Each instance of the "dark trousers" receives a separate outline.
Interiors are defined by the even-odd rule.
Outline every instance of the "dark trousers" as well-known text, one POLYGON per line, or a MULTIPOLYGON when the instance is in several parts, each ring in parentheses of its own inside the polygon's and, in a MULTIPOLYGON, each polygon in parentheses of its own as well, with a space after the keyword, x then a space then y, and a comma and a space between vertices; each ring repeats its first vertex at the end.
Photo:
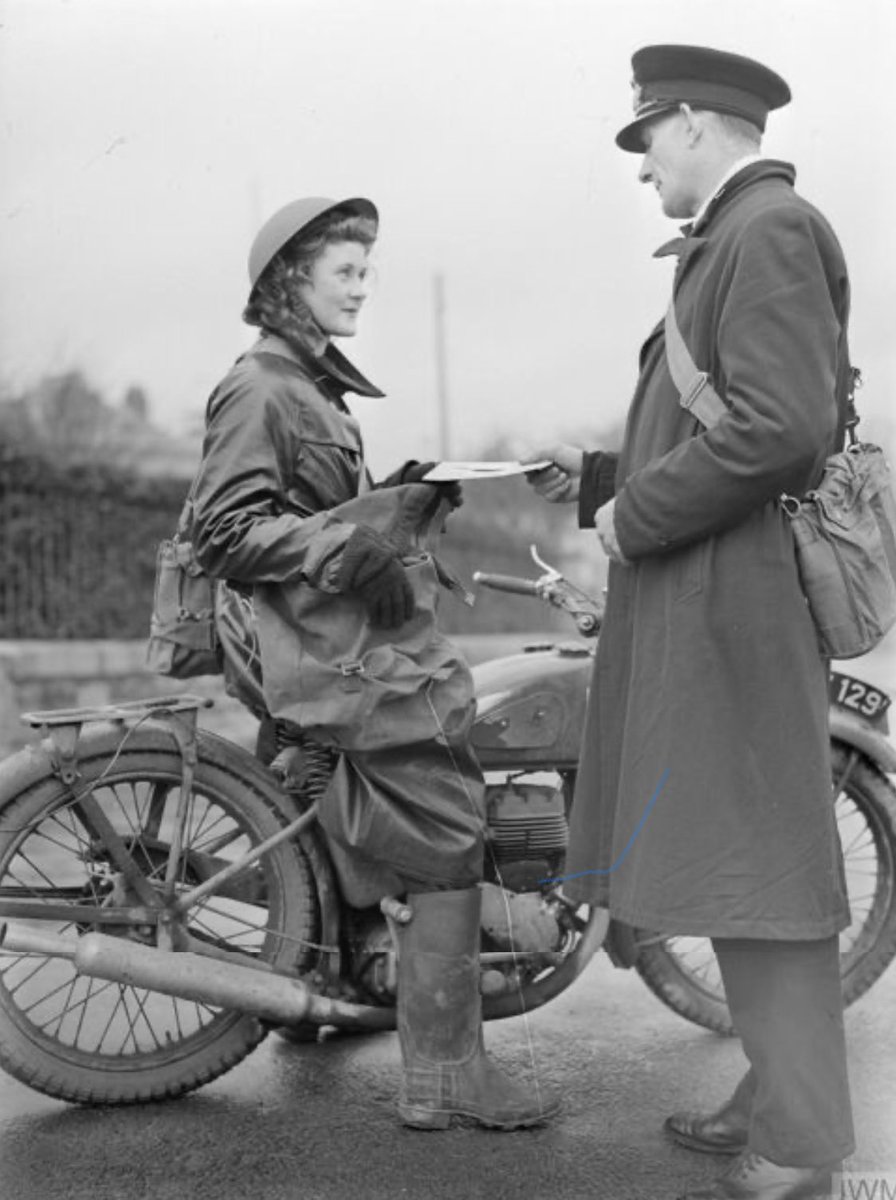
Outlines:
POLYGON ((733 1022, 751 1068, 738 1087, 732 1100, 750 1116, 749 1148, 781 1166, 820 1166, 838 1162, 855 1150, 846 1060, 837 936, 816 941, 788 941, 712 938, 733 1022))

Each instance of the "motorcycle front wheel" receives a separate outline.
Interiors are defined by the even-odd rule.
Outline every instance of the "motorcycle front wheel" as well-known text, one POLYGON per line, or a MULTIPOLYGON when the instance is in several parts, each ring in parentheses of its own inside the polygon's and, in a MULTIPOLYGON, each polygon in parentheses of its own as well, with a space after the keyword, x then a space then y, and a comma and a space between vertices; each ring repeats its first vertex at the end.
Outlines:
MULTIPOLYGON (((838 741, 832 744, 833 796, 844 861, 852 922, 840 936, 840 958, 844 1005, 850 1005, 867 991, 896 955, 896 792, 883 774, 869 761, 838 741)), ((648 930, 635 930, 639 954, 634 966, 652 992, 673 1011, 694 1023, 724 1035, 734 1034, 716 957, 709 938, 670 936, 648 930)))
MULTIPOLYGON (((0 907, 20 927, 69 939, 92 930, 153 945, 157 929, 129 920, 128 908, 145 909, 147 890, 162 892, 167 874, 179 895, 240 857, 283 827, 287 817, 257 764, 243 762, 237 748, 200 731, 194 784, 182 827, 180 854, 171 862, 183 763, 170 734, 147 726, 126 732, 84 733, 76 783, 68 788, 52 772, 27 782, 0 809, 0 907), (103 911, 111 906, 125 917, 121 925, 110 923, 103 911), (121 871, 124 854, 146 885, 132 871, 121 871)), ((79 975, 70 959, 2 948, 0 952, 0 1066, 30 1087, 66 1101, 111 1104, 142 1102, 180 1095, 214 1079, 243 1059, 265 1037, 266 1027, 253 1017, 133 986, 79 975)), ((289 973, 302 969, 313 955, 319 920, 313 869, 297 842, 280 843, 253 866, 195 903, 183 921, 183 934, 217 958, 230 954, 289 973)))

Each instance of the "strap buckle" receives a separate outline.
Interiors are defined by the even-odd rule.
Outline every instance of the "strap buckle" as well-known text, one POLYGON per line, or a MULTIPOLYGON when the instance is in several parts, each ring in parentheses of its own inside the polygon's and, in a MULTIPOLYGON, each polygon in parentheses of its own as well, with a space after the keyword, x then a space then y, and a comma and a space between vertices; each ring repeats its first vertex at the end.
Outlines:
POLYGON ((679 403, 685 409, 693 412, 700 402, 700 397, 706 387, 711 387, 708 373, 704 371, 698 371, 694 376, 686 392, 682 394, 679 403))
POLYGON ((727 408, 712 385, 708 372, 698 371, 693 377, 687 391, 681 394, 679 401, 681 407, 688 411, 707 428, 712 428, 726 412, 727 408))
POLYGON ((356 660, 344 662, 339 664, 339 669, 342 676, 342 686, 344 691, 349 692, 356 692, 361 690, 362 684, 362 677, 364 673, 364 667, 362 662, 356 660))

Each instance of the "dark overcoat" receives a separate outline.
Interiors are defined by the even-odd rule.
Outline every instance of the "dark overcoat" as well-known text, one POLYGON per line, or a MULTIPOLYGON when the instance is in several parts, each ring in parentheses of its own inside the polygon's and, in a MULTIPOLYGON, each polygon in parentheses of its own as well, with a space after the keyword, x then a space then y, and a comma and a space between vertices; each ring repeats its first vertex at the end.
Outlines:
POLYGON ((613 916, 632 925, 688 935, 804 939, 829 937, 849 923, 841 856, 831 800, 826 671, 798 580, 791 533, 777 498, 783 493, 801 494, 819 478, 824 458, 842 443, 849 368, 846 334, 850 291, 842 252, 826 219, 793 191, 793 167, 766 159, 742 168, 714 199, 698 229, 657 252, 679 254, 673 296, 680 329, 698 367, 707 371, 729 411, 708 431, 682 408, 666 364, 662 321, 646 341, 620 456, 587 455, 579 513, 584 525, 614 490, 616 534, 628 564, 611 564, 605 624, 600 637, 573 810, 566 892, 577 898, 608 906, 613 916))

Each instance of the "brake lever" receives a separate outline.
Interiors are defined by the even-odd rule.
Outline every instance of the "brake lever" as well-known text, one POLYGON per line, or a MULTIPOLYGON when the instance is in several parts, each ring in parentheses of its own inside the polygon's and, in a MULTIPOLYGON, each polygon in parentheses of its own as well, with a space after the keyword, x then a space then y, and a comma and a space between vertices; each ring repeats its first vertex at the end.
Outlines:
POLYGON ((530 544, 530 555, 535 563, 543 571, 543 577, 537 582, 542 583, 555 582, 564 578, 561 572, 551 566, 540 557, 535 544, 530 544))
POLYGON ((602 621, 603 605, 596 603, 587 593, 570 582, 563 574, 540 557, 535 544, 530 544, 530 556, 543 573, 536 582, 536 586, 542 597, 572 616, 580 633, 586 636, 591 636, 599 630, 602 621))

